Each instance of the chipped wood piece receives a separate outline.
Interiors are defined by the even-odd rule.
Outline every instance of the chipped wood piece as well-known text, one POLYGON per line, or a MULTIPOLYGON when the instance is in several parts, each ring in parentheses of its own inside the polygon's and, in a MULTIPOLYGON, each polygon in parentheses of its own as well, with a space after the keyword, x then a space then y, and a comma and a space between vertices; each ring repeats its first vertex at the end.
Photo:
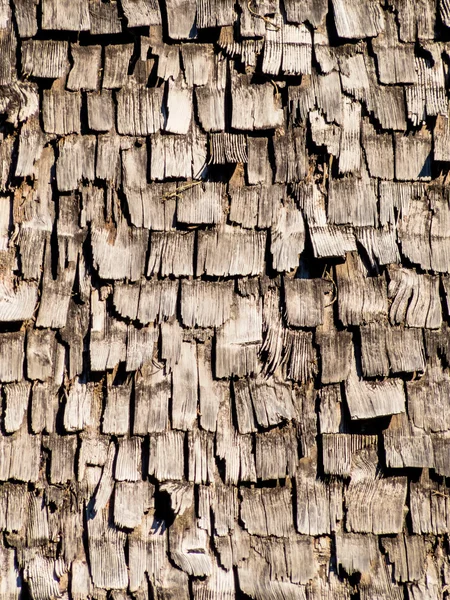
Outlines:
POLYGON ((446 162, 450 161, 450 155, 448 150, 450 139, 450 129, 448 113, 445 115, 438 115, 436 118, 436 122, 433 131, 433 157, 435 161, 439 161, 446 162))
POLYGON ((394 179, 394 161, 393 140, 392 135, 386 133, 384 134, 378 133, 368 119, 364 118, 362 122, 362 132, 361 140, 365 155, 370 176, 390 180, 394 179))
POLYGON ((73 65, 68 77, 66 86, 68 90, 74 91, 83 90, 97 90, 100 82, 101 62, 101 46, 81 46, 77 44, 71 44, 70 48, 73 65))
POLYGON ((68 373, 70 379, 82 373, 83 369, 83 354, 85 347, 85 337, 87 333, 89 325, 89 308, 88 304, 78 304, 73 301, 69 302, 68 316, 66 326, 60 330, 60 334, 62 341, 68 345, 68 373))
POLYGON ((11 433, 17 431, 21 428, 29 402, 31 386, 28 382, 23 381, 19 383, 9 384, 3 386, 4 394, 5 392, 6 403, 4 415, 4 425, 6 433, 11 433))
POLYGON ((286 195, 284 186, 278 184, 271 186, 261 185, 249 186, 229 187, 229 194, 231 198, 231 203, 229 213, 229 219, 233 222, 238 223, 244 228, 252 229, 256 227, 263 228, 272 226, 277 220, 281 205, 281 201, 284 201, 286 195))
POLYGON ((93 384, 82 384, 80 380, 76 380, 66 395, 66 403, 64 411, 64 427, 67 432, 73 432, 80 431, 93 426, 99 423, 100 411, 99 401, 94 397, 96 393, 93 384))
POLYGON ((300 181, 307 176, 307 159, 305 143, 305 131, 303 127, 298 127, 288 131, 284 135, 278 134, 273 137, 273 141, 275 156, 275 177, 274 181, 277 183, 287 183, 300 181))
POLYGON ((350 372, 353 351, 352 336, 351 332, 343 331, 332 331, 328 332, 322 331, 317 331, 316 336, 317 343, 320 345, 321 367, 321 380, 323 384, 335 383, 346 380, 350 372))
POLYGON ((78 135, 64 137, 58 144, 59 154, 56 165, 56 173, 58 190, 63 192, 75 190, 83 178, 88 180, 93 181, 95 177, 95 147, 96 141, 94 136, 79 136, 78 135))
POLYGON ((349 477, 351 474, 352 465, 355 458, 362 449, 367 448, 377 449, 377 436, 337 433, 330 433, 322 435, 323 459, 323 463, 324 473, 328 475, 335 475, 341 477, 349 477))
POLYGON ((343 103, 343 115, 340 139, 339 158, 339 173, 344 174, 348 173, 359 172, 361 167, 361 147, 360 143, 361 131, 361 104, 345 97, 343 103))
POLYGON ((447 373, 442 371, 438 365, 431 367, 430 365, 422 379, 418 381, 411 381, 406 383, 406 390, 408 402, 408 413, 413 425, 421 429, 426 433, 447 431, 447 408, 448 400, 447 396, 450 385, 450 380, 447 373), (427 400, 431 394, 433 398, 433 403, 431 407, 427 400))
POLYGON ((249 374, 258 370, 257 356, 262 338, 262 317, 261 304, 258 300, 241 298, 235 305, 235 312, 217 333, 216 338, 216 353, 215 374, 217 378, 227 377, 233 374, 241 376, 249 374))
POLYGON ((23 124, 20 132, 19 149, 15 172, 16 176, 24 177, 33 175, 35 171, 35 166, 42 154, 48 138, 41 129, 39 121, 36 117, 32 117, 23 124))
POLYGON ((283 281, 286 310, 286 316, 288 324, 295 327, 315 327, 323 323, 323 314, 325 299, 325 295, 329 292, 330 284, 321 279, 292 279, 285 277, 283 281))
POLYGON ((196 18, 197 4, 195 0, 169 0, 166 4, 168 32, 169 37, 173 40, 187 39, 189 40, 197 37, 196 18), (184 19, 180 22, 179 16, 180 10, 183 11, 184 19))
POLYGON ((76 264, 73 262, 69 262, 66 268, 60 270, 56 279, 53 279, 51 260, 51 251, 50 244, 46 244, 44 260, 44 270, 42 292, 36 322, 36 327, 42 327, 61 328, 66 326, 68 312, 76 271, 76 264))
POLYGON ((422 468, 432 468, 435 464, 432 439, 429 435, 425 435, 423 430, 413 426, 405 414, 393 416, 390 425, 383 435, 386 461, 387 466, 393 468, 413 467, 422 468))
POLYGON ((69 70, 68 49, 68 42, 53 40, 24 40, 21 48, 22 56, 22 73, 26 76, 31 76, 41 78, 57 79, 64 76, 69 70))
POLYGON ((354 460, 350 483, 345 494, 345 501, 347 512, 346 528, 348 531, 373 533, 377 535, 384 534, 400 533, 403 529, 404 509, 407 491, 407 477, 395 477, 381 478, 376 471, 376 450, 370 450, 365 457, 361 454, 354 460))
POLYGON ((378 222, 377 205, 377 190, 376 185, 373 179, 368 178, 365 173, 361 178, 351 177, 330 180, 328 203, 328 217, 330 222, 334 224, 341 225, 376 226, 378 222))
POLYGON ((430 211, 428 202, 424 197, 419 200, 410 204, 408 216, 403 214, 399 224, 398 235, 401 245, 403 254, 412 262, 418 264, 427 270, 432 268, 431 259, 432 254, 430 242, 430 233, 432 221, 432 215, 430 211))
POLYGON ((183 324, 188 327, 219 327, 229 320, 231 314, 233 302, 233 285, 229 282, 223 282, 213 283, 196 280, 191 281, 183 280, 181 287, 181 316, 183 324))
POLYGON ((430 235, 431 239, 431 267, 434 271, 447 273, 450 272, 450 254, 448 246, 449 240, 449 234, 450 212, 446 191, 438 188, 434 190, 430 190, 429 199, 430 197, 430 207, 432 211, 432 215, 430 235))
POLYGON ((312 343, 312 333, 301 331, 286 330, 286 336, 284 344, 285 365, 284 366, 286 377, 291 380, 304 383, 310 381, 314 376, 317 371, 317 356, 312 343))
POLYGON ((187 438, 188 448, 188 480, 198 484, 208 484, 214 481, 215 468, 214 449, 214 438, 211 433, 194 429, 188 432, 187 438))
POLYGON ((367 7, 363 8, 362 6, 353 4, 350 0, 333 0, 334 19, 337 32, 339 37, 353 39, 372 37, 376 37, 384 28, 384 19, 383 12, 377 2, 373 0, 370 1, 367 7))
POLYGON ((434 462, 434 466, 435 472, 442 476, 446 477, 449 471, 448 463, 449 459, 450 451, 450 440, 446 434, 437 434, 431 436, 432 445, 433 445, 434 462))
POLYGON ((426 274, 418 274, 412 270, 391 266, 389 270, 389 276, 388 297, 392 300, 389 313, 391 324, 400 324, 404 322, 410 327, 436 329, 440 327, 442 322, 442 315, 439 296, 439 278, 435 276, 426 274))
POLYGON ((287 385, 281 383, 272 378, 267 380, 261 377, 255 379, 251 378, 236 381, 233 385, 239 433, 249 433, 256 430, 254 421, 261 427, 266 428, 294 419, 295 413, 291 388, 287 385))
POLYGON ((27 363, 27 377, 32 380, 39 380, 44 381, 54 376, 57 367, 56 363, 57 355, 57 343, 54 332, 46 330, 35 330, 28 330, 27 339, 26 355, 27 363))
POLYGON ((180 357, 177 363, 172 369, 172 425, 174 429, 188 430, 192 429, 197 417, 198 387, 198 380, 197 359, 196 344, 185 342, 181 343, 180 357))
POLYGON ((14 13, 19 35, 22 38, 30 38, 35 36, 38 30, 37 15, 37 10, 38 0, 14 0, 14 13))
POLYGON ((223 131, 225 128, 225 90, 218 89, 208 86, 195 88, 195 93, 199 122, 205 132, 212 132, 223 131))
POLYGON ((317 111, 309 111, 308 116, 310 124, 312 138, 315 144, 319 146, 323 146, 327 149, 328 153, 336 157, 339 157, 340 148, 341 130, 339 126, 332 123, 327 123, 324 117, 317 111))
POLYGON ((209 134, 211 161, 212 164, 243 163, 248 163, 247 146, 247 140, 245 134, 234 134, 226 132, 227 133, 213 133, 209 134))
POLYGON ((142 463, 141 456, 141 446, 142 440, 138 437, 122 438, 119 443, 114 472, 114 478, 118 481, 124 481, 135 482, 141 480, 142 463))
POLYGON ((197 266, 196 270, 198 275, 204 273, 208 275, 221 276, 244 275, 255 275, 261 273, 263 268, 266 233, 257 231, 248 231, 235 227, 225 226, 209 231, 200 231, 198 237, 197 266))
POLYGON ((89 549, 90 567, 93 583, 100 588, 109 589, 126 589, 128 582, 128 578, 127 567, 125 559, 125 545, 127 537, 125 533, 119 530, 108 523, 107 510, 102 510, 97 513, 95 517, 87 519, 87 528, 89 549), (110 567, 114 564, 114 568, 110 567))
POLYGON ((328 10, 328 6, 325 0, 286 0, 285 10, 288 22, 298 23, 302 23, 307 21, 312 24, 315 29, 319 28, 319 26, 323 24, 328 10))
POLYGON ((69 92, 54 86, 52 89, 43 91, 42 109, 44 129, 46 133, 62 135, 66 135, 72 133, 80 133, 81 124, 80 123, 81 101, 81 96, 79 92, 69 92))
POLYGON ((382 381, 370 381, 359 379, 354 366, 346 382, 345 387, 347 403, 352 420, 376 418, 385 415, 391 415, 405 412, 405 394, 402 380, 393 378, 382 381))
POLYGON ((242 498, 240 510, 240 515, 244 525, 250 534, 263 536, 272 535, 278 537, 287 537, 292 534, 293 530, 292 493, 289 487, 281 488, 250 489, 242 488, 241 493, 242 498))
MULTIPOLYGON (((96 482, 95 493, 93 497, 92 512, 94 514, 100 514, 109 501, 114 486, 113 475, 113 467, 116 451, 116 447, 114 442, 110 442, 107 450, 106 457, 104 454, 104 447, 101 448, 102 452, 101 461, 98 460, 98 455, 93 457, 93 461, 98 462, 103 462, 103 469, 99 469, 100 473, 99 478, 96 482)), ((88 473, 87 468, 86 471, 88 473)))
POLYGON ((194 267, 193 262, 194 252, 195 232, 191 232, 173 231, 174 232, 152 232, 150 239, 150 251, 147 269, 147 277, 156 274, 163 276, 173 275, 177 277, 184 275, 193 276, 194 267))
POLYGON ((177 566, 188 574, 197 577, 209 576, 212 572, 212 562, 210 552, 208 546, 208 537, 206 532, 198 527, 194 518, 194 507, 191 507, 186 515, 188 518, 177 517, 169 531, 169 549, 170 557, 177 566))
POLYGON ((169 401, 171 397, 171 379, 165 374, 163 369, 153 369, 143 378, 137 378, 135 385, 135 409, 133 431, 134 435, 143 435, 154 432, 163 432, 168 428, 169 420, 168 412, 169 408, 169 401))
POLYGON ((281 429, 274 429, 266 433, 260 433, 255 435, 255 464, 257 477, 263 481, 274 479, 283 479, 287 476, 294 477, 298 460, 298 444, 296 432, 288 426, 281 429))
POLYGON ((415 134, 406 136, 399 133, 394 135, 395 147, 395 173, 396 179, 403 181, 410 180, 429 180, 431 177, 431 163, 432 141, 431 133, 426 130, 422 130, 415 134))
POLYGON ((71 594, 74 600, 81 600, 93 592, 93 586, 87 563, 81 560, 73 560, 71 567, 72 580, 71 583, 71 594))
POLYGON ((426 547, 424 539, 419 536, 413 535, 397 535, 399 536, 382 538, 382 545, 389 556, 389 560, 394 564, 394 576, 395 580, 400 582, 413 581, 418 581, 424 576, 426 563, 426 547))
POLYGON ((111 456, 108 455, 109 446, 107 437, 98 435, 97 432, 88 432, 80 435, 81 441, 81 447, 78 455, 77 476, 78 481, 83 481, 89 466, 97 466, 102 467, 110 460, 114 458, 115 452, 114 443, 111 449, 111 456))
POLYGON ((387 351, 392 373, 425 371, 425 351, 423 343, 422 332, 418 329, 405 329, 389 328, 387 338, 387 351))
POLYGON ((196 24, 197 28, 222 27, 231 25, 233 23, 235 16, 233 4, 231 0, 198 0, 197 5, 196 24))
POLYGON ((31 404, 31 429, 33 433, 38 434, 43 432, 52 433, 55 431, 56 421, 56 416, 59 406, 58 387, 48 382, 45 383, 35 382, 32 389, 31 404))
MULTIPOLYGON (((154 512, 151 508, 143 517, 142 524, 131 533, 128 538, 128 545, 129 583, 130 591, 136 591, 145 583, 145 574, 146 572, 154 590, 153 586, 156 582, 160 582, 164 587, 168 581, 165 574, 170 563, 167 560, 167 531, 163 524, 154 518, 154 512)), ((153 490, 153 486, 148 486, 147 497, 153 490)), ((178 573, 183 573, 179 569, 171 568, 178 573)), ((149 497, 148 501, 149 505, 152 501, 149 497)), ((187 575, 185 584, 187 585, 187 575)))
POLYGON ((272 172, 268 157, 268 142, 267 138, 260 138, 248 137, 247 140, 248 158, 247 169, 247 178, 250 185, 254 185, 260 183, 266 183, 270 184, 272 181, 272 172))
POLYGON ((192 178, 198 180, 206 164, 206 136, 196 130, 186 135, 163 135, 156 133, 150 137, 150 143, 151 152, 150 163, 150 170, 151 178, 158 181, 174 178, 188 179, 192 178))
POLYGON ((344 433, 344 416, 342 396, 340 385, 329 385, 322 388, 319 393, 320 402, 319 413, 320 434, 333 433, 344 433))
POLYGON ((120 33, 122 28, 118 13, 118 7, 115 2, 107 3, 102 2, 102 0, 89 0, 90 32, 93 35, 100 35, 120 33))
POLYGON ((224 222, 225 218, 224 206, 225 188, 224 184, 212 182, 194 186, 179 193, 177 200, 177 207, 176 218, 179 223, 200 224, 214 224, 224 222))
POLYGON ((219 407, 227 391, 226 385, 213 379, 212 346, 208 343, 197 345, 198 378, 199 386, 199 404, 200 424, 201 428, 207 431, 216 431, 218 413, 219 407))
MULTIPOLYGON (((121 88, 127 84, 129 63, 134 49, 133 44, 125 44, 121 45, 107 45, 105 48, 104 64, 102 86, 103 89, 114 89, 121 88)), ((118 94, 118 102, 122 96, 118 94)))
POLYGON ((138 27, 156 25, 161 25, 161 16, 158 2, 154 0, 147 2, 143 0, 123 0, 122 7, 125 16, 128 22, 128 27, 138 27))
POLYGON ((386 376, 389 374, 390 364, 387 352, 387 328, 376 324, 371 324, 367 326, 360 326, 361 346, 361 367, 363 376, 368 377, 386 376))
POLYGON ((117 386, 112 386, 108 389, 105 408, 103 413, 102 424, 102 432, 107 434, 120 435, 124 435, 128 433, 129 429, 129 418, 130 404, 131 386, 127 384, 117 386))
POLYGON ((363 247, 373 268, 377 269, 378 265, 387 265, 399 263, 401 262, 399 250, 397 242, 397 231, 392 227, 386 226, 381 229, 377 229, 373 227, 355 227, 354 231, 357 242, 363 247))
POLYGON ((25 482, 36 482, 39 476, 40 456, 41 445, 40 436, 34 435, 28 435, 25 423, 18 431, 7 437, 3 435, 0 442, 0 480, 5 481, 9 479, 14 479, 25 482), (26 454, 27 460, 22 460, 26 454))
POLYGON ((340 532, 335 535, 336 549, 336 555, 338 564, 350 575, 357 573, 365 574, 371 571, 373 561, 378 560, 379 552, 377 538, 369 533, 368 535, 340 532))
POLYGON ((326 482, 317 477, 313 459, 306 458, 299 461, 296 477, 296 528, 299 533, 314 536, 326 534, 336 530, 339 521, 343 519, 342 494, 342 483, 337 481, 326 482))
POLYGON ((396 131, 406 131, 406 122, 405 97, 404 90, 399 86, 393 86, 379 85, 377 78, 374 58, 365 55, 364 60, 370 84, 370 93, 366 100, 366 104, 368 109, 373 112, 375 118, 380 124, 383 129, 392 129, 396 131))
POLYGON ((47 30, 65 30, 84 31, 90 29, 90 19, 88 5, 88 0, 75 0, 69 7, 60 5, 57 0, 42 0, 42 29, 47 30))
MULTIPOLYGON (((163 126, 162 114, 162 108, 163 88, 147 88, 143 86, 135 84, 131 84, 117 92, 117 125, 118 133, 124 135, 143 136, 155 133, 163 126)), ((108 86, 103 85, 104 88, 108 88, 117 87, 113 81, 108 86)))
POLYGON ((61 595, 59 580, 66 570, 63 560, 61 558, 57 559, 46 558, 42 554, 42 550, 36 552, 31 549, 27 549, 23 560, 24 566, 23 574, 28 588, 33 596, 40 597, 48 597, 61 595))
POLYGON ((290 204, 280 207, 278 219, 271 227, 271 242, 270 249, 273 259, 273 268, 282 272, 292 270, 298 266, 299 256, 303 251, 305 243, 305 226, 302 212, 297 207, 290 203, 290 204))
POLYGON ((0 362, 0 382, 7 382, 22 381, 24 373, 23 370, 25 333, 23 332, 13 332, 9 333, 4 333, 0 334, 0 354, 3 358, 0 362))
POLYGON ((311 35, 305 24, 295 25, 284 24, 281 18, 277 18, 272 27, 266 28, 262 69, 263 72, 271 75, 277 75, 281 72, 290 75, 311 73, 312 43, 311 35))
POLYGON ((251 131, 276 128, 281 126, 283 121, 283 113, 282 109, 279 105, 279 101, 274 95, 273 87, 268 83, 257 85, 250 84, 246 76, 242 76, 235 78, 232 82, 232 110, 231 125, 234 129, 251 131))
POLYGON ((336 265, 336 284, 338 288, 338 311, 340 320, 345 326, 352 325, 358 325, 375 321, 386 319, 388 309, 386 280, 382 277, 366 277, 358 263, 358 257, 348 253, 346 263, 336 265))
MULTIPOLYGON (((173 320, 162 323, 160 327, 161 335, 161 339, 160 358, 166 362, 166 367, 169 373, 172 370, 173 366, 177 364, 179 361, 181 353, 181 345, 183 342, 183 331, 177 320, 173 320)), ((194 341, 194 339, 186 340, 186 343, 194 341)))
POLYGON ((184 441, 185 435, 183 431, 169 431, 161 433, 151 433, 150 436, 149 475, 154 476, 158 481, 177 480, 182 480, 184 476, 184 441))
POLYGON ((445 91, 445 79, 441 53, 434 48, 432 44, 427 47, 432 57, 415 57, 415 65, 418 77, 418 83, 405 87, 405 95, 408 112, 408 117, 415 127, 424 122, 428 116, 447 115, 448 109, 448 102, 445 91))
POLYGON ((91 231, 91 242, 95 268, 97 269, 101 278, 117 280, 127 278, 133 281, 138 280, 143 273, 146 249, 148 244, 148 231, 143 229, 129 228, 124 221, 120 221, 115 230, 106 224, 102 227, 93 225, 91 231))
POLYGON ((133 324, 129 324, 127 334, 126 367, 126 371, 136 371, 153 360, 155 353, 155 345, 158 339, 158 331, 153 324, 142 328, 135 327, 133 324))
POLYGON ((118 313, 124 317, 139 321, 143 324, 167 320, 175 315, 176 305, 178 293, 178 286, 177 282, 169 280, 153 280, 151 281, 145 281, 140 284, 126 284, 119 282, 115 283, 113 300, 114 306, 118 313))
POLYGON ((75 456, 77 449, 77 435, 60 436, 56 433, 51 433, 44 442, 45 446, 51 451, 50 470, 50 482, 53 484, 62 484, 75 479, 74 466, 75 460, 75 456))
POLYGON ((214 53, 212 45, 206 44, 183 44, 181 47, 181 53, 186 81, 189 87, 198 86, 206 86, 210 80, 213 73, 214 65, 214 53))
POLYGON ((43 546, 49 543, 49 527, 47 509, 43 496, 36 496, 31 494, 28 498, 28 516, 26 530, 27 545, 31 547, 39 545, 43 546))
POLYGON ((185 81, 180 79, 176 81, 169 79, 167 86, 167 93, 165 107, 165 119, 164 130, 169 133, 180 134, 186 135, 189 130, 192 117, 192 89, 187 86, 185 81))
POLYGON ((97 178, 106 180, 109 182, 114 182, 120 173, 119 166, 120 155, 119 151, 121 142, 121 138, 114 134, 106 134, 104 135, 99 135, 97 139, 96 175, 97 178))
POLYGON ((252 444, 252 438, 248 435, 239 435, 234 428, 231 419, 231 406, 225 399, 220 405, 218 414, 216 440, 216 455, 225 461, 225 483, 236 485, 238 481, 256 481, 256 474, 252 444))
POLYGON ((415 58, 411 44, 403 44, 399 42, 398 28, 394 14, 386 11, 385 16, 385 30, 372 40, 372 44, 377 58, 377 70, 380 83, 385 84, 410 83, 416 83, 418 79, 415 64, 415 58))
POLYGON ((98 93, 91 93, 87 94, 88 121, 89 129, 99 132, 109 132, 114 126, 115 112, 112 97, 112 91, 105 89, 98 93))
POLYGON ((144 514, 146 495, 148 483, 143 481, 135 482, 129 482, 123 481, 115 484, 114 499, 114 521, 117 526, 122 528, 133 529, 137 527, 141 524, 144 514))
POLYGON ((0 322, 26 321, 33 318, 37 302, 37 295, 38 291, 36 282, 26 282, 24 281, 15 283, 11 278, 2 278, 0 281, 0 322))

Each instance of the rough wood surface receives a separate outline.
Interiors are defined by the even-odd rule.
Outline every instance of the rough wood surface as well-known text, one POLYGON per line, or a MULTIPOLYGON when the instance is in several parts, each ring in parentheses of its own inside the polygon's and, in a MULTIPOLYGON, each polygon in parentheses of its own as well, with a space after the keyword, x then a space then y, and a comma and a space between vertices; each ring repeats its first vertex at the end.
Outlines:
POLYGON ((450 474, 450 247, 449 0, 134 0, 0 0, 0 600, 240 600, 440 600, 449 594, 450 474))

